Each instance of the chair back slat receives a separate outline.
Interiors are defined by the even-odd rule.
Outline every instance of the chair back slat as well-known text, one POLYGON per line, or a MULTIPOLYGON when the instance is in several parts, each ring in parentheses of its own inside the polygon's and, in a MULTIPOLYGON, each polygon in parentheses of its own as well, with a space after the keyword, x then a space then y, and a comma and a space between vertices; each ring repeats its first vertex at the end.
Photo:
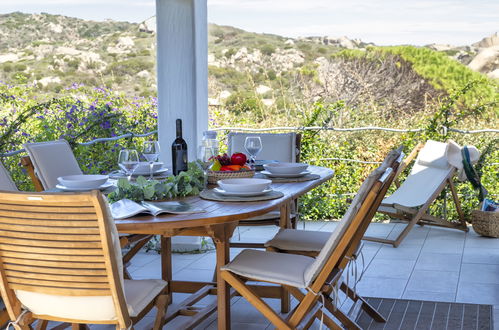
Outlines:
MULTIPOLYGON (((0 192, 0 273, 2 294, 8 297, 6 304, 13 311, 15 306, 20 306, 16 296, 23 292, 61 296, 109 296, 111 305, 115 307, 118 318, 123 319, 124 294, 118 269, 122 259, 114 253, 115 244, 110 232, 111 218, 105 202, 98 191, 86 193, 64 194, 10 193, 0 192)), ((20 295, 20 303, 24 304, 20 295)))

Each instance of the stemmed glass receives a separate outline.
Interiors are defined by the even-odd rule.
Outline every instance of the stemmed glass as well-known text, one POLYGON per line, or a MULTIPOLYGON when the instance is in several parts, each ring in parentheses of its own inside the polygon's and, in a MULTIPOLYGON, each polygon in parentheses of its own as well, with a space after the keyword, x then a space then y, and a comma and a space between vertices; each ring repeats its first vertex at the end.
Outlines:
POLYGON ((254 164, 257 155, 259 154, 262 149, 262 142, 260 137, 258 136, 248 136, 247 138, 246 136, 244 147, 250 156, 250 162, 254 164))
POLYGON ((212 147, 204 146, 200 146, 198 149, 198 160, 200 160, 202 168, 203 168, 204 176, 204 186, 206 189, 207 183, 207 178, 208 172, 207 174, 208 169, 212 162, 214 156, 216 156, 212 147))
POLYGON ((158 157, 159 157, 160 147, 158 141, 147 141, 143 143, 145 144, 144 145, 142 154, 144 157, 149 163, 150 171, 150 175, 149 179, 152 180, 153 178, 153 172, 154 162, 157 161, 158 157))
POLYGON ((120 151, 118 161, 119 166, 125 173, 127 176, 129 182, 131 179, 132 174, 139 164, 139 156, 137 150, 131 149, 124 149, 120 151))

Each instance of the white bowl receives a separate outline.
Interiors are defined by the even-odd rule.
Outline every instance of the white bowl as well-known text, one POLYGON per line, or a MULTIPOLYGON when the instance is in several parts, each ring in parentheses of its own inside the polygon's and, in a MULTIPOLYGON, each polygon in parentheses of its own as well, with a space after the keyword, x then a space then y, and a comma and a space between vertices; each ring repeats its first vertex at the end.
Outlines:
POLYGON ((308 164, 302 163, 295 163, 277 162, 279 163, 274 163, 264 164, 263 166, 265 169, 273 174, 297 174, 301 173, 307 169, 308 168, 308 164))
POLYGON ((272 181, 267 179, 247 178, 235 178, 233 179, 226 179, 217 181, 218 185, 227 192, 246 193, 261 192, 269 188, 272 181))
POLYGON ((106 183, 109 177, 106 175, 68 175, 70 176, 57 177, 60 184, 68 188, 81 188, 92 189, 97 188, 106 183))
MULTIPOLYGON (((137 167, 134 171, 133 174, 137 175, 142 174, 146 175, 150 174, 150 167, 149 162, 139 162, 138 166, 137 167)), ((163 162, 154 162, 153 165, 153 173, 158 171, 159 170, 163 167, 163 162)))

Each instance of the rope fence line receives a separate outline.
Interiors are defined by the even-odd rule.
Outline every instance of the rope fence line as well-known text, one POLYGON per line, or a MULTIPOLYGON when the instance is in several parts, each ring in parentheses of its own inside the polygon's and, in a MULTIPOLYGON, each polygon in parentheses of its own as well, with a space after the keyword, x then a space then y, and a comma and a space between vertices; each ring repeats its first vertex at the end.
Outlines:
MULTIPOLYGON (((313 126, 307 127, 301 126, 297 127, 279 126, 275 127, 265 128, 255 128, 233 127, 222 127, 210 129, 216 131, 231 131, 254 132, 286 131, 298 131, 321 130, 344 132, 355 131, 382 131, 402 133, 408 133, 421 132, 425 130, 421 128, 415 129, 402 129, 382 127, 372 126, 348 128, 327 127, 319 126, 313 126)), ((499 133, 499 129, 490 129, 468 130, 464 130, 446 127, 447 126, 442 126, 443 129, 454 132, 462 134, 494 133, 499 133)))

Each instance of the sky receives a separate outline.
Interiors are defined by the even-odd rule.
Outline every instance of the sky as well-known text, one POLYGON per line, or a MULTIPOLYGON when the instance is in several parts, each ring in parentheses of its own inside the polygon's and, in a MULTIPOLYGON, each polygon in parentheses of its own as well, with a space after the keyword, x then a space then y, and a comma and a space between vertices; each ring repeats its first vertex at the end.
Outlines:
MULTIPOLYGON (((412 44, 421 45, 436 43, 458 45, 468 45, 499 31, 499 0, 270 0, 208 0, 208 22, 233 26, 252 32, 269 33, 290 37, 309 36, 328 36, 335 37, 346 36, 352 39, 357 38, 380 45, 412 44)), ((44 12, 95 20, 111 19, 133 22, 140 22, 155 14, 155 0, 0 0, 0 13, 19 11, 29 13, 37 13, 44 12)))

